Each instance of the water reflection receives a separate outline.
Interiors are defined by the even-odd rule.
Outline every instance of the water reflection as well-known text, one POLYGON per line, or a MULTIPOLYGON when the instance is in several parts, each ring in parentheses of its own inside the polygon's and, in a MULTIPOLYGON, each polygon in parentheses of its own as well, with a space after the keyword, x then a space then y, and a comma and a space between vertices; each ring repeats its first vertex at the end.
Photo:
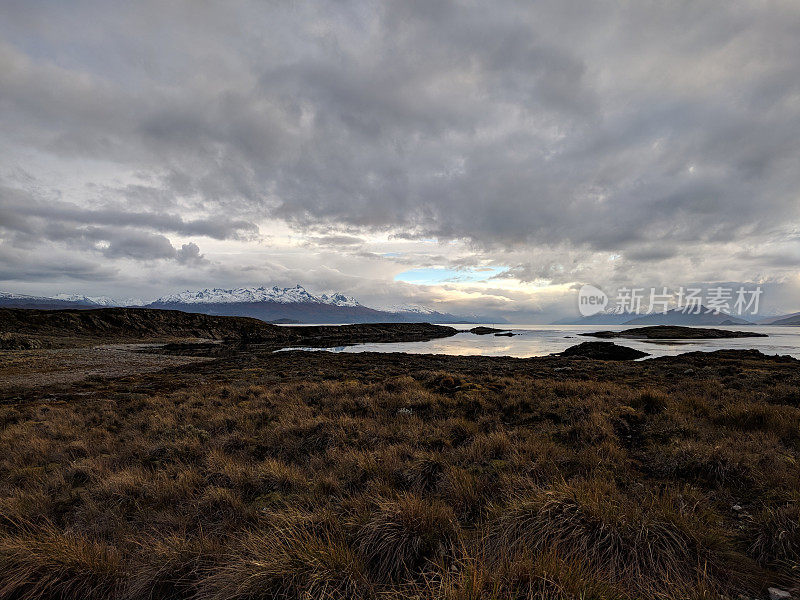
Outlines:
MULTIPOLYGON (((471 356, 507 356, 523 358, 546 355, 562 351, 568 347, 594 338, 583 337, 578 334, 602 330, 622 330, 630 327, 619 326, 507 325, 516 335, 512 337, 481 336, 465 332, 475 324, 454 326, 465 331, 450 337, 421 342, 373 343, 323 348, 297 347, 280 349, 280 351, 299 350, 341 352, 401 352, 419 354, 441 354, 471 356)), ((800 359, 800 327, 753 326, 719 327, 719 328, 766 333, 770 337, 703 340, 642 340, 614 339, 615 343, 638 349, 656 356, 673 355, 693 351, 712 351, 722 349, 757 349, 766 354, 789 355, 800 359)))

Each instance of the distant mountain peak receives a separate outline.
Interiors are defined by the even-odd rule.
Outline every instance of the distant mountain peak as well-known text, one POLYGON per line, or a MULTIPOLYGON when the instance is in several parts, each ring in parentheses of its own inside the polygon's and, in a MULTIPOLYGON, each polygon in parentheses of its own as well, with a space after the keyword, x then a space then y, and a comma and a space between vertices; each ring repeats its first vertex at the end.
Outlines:
POLYGON ((393 305, 384 309, 390 312, 401 313, 408 313, 424 315, 429 315, 440 314, 436 310, 416 304, 404 304, 400 305, 393 305))
POLYGON ((74 302, 84 304, 110 307, 125 306, 140 306, 145 303, 139 298, 114 298, 107 296, 88 296, 77 294, 71 294, 61 293, 51 297, 54 299, 69 302, 74 302))
POLYGON ((243 303, 267 303, 290 304, 295 303, 324 304, 336 306, 362 306, 358 301, 341 293, 337 292, 317 296, 308 292, 303 286, 298 284, 292 287, 281 288, 277 286, 269 288, 265 286, 253 287, 241 287, 228 289, 222 288, 208 288, 196 291, 189 290, 175 294, 164 296, 156 300, 153 304, 220 304, 243 303))
MULTIPOLYGON (((177 310, 217 315, 248 316, 270 321, 279 320, 308 323, 409 322, 486 322, 488 318, 477 316, 459 316, 441 312, 419 305, 403 305, 386 309, 372 308, 364 305, 354 298, 340 292, 327 292, 316 295, 309 292, 299 283, 291 287, 266 286, 227 288, 207 288, 199 290, 187 290, 179 293, 167 295, 145 305, 149 308, 177 310)), ((55 297, 36 297, 0 291, 0 307, 52 309, 90 309, 111 306, 139 306, 144 304, 140 299, 117 299, 106 296, 86 296, 78 294, 59 294, 55 297)))
POLYGON ((633 325, 687 325, 742 325, 751 324, 747 320, 721 311, 717 312, 700 305, 699 309, 686 309, 678 308, 670 310, 665 313, 660 312, 644 314, 623 323, 633 325))
POLYGON ((335 292, 329 295, 324 293, 320 297, 324 303, 339 306, 362 306, 355 298, 349 297, 339 292, 335 292))

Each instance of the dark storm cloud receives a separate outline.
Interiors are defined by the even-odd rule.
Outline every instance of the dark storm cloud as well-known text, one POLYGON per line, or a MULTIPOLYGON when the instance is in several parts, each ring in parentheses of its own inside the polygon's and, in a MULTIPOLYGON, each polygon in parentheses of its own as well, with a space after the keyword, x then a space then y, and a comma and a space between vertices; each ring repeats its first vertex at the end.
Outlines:
POLYGON ((98 208, 82 208, 70 203, 39 200, 22 192, 0 186, 0 222, 4 228, 28 231, 33 227, 29 221, 45 220, 50 223, 88 225, 146 227, 158 231, 190 235, 205 236, 217 239, 238 239, 258 233, 256 224, 242 220, 233 220, 222 216, 198 219, 184 219, 180 215, 158 212, 144 212, 129 210, 120 207, 98 208))
POLYGON ((68 254, 49 252, 36 252, 22 251, 0 245, 0 280, 4 281, 25 282, 33 282, 69 279, 83 281, 96 281, 107 282, 112 281, 117 274, 117 270, 108 266, 98 265, 97 261, 73 257, 68 254))
POLYGON ((106 256, 114 258, 119 257, 140 260, 174 259, 183 264, 201 264, 206 262, 197 244, 191 243, 183 244, 180 249, 176 249, 167 238, 161 235, 138 232, 126 232, 113 237, 110 244, 101 251, 106 256))
POLYGON ((338 226, 349 233, 315 237, 312 243, 353 249, 371 230, 411 238, 465 239, 478 254, 519 251, 532 257, 511 271, 524 277, 562 279, 584 272, 592 250, 622 254, 627 270, 644 269, 683 254, 711 255, 725 243, 788 239, 800 223, 800 60, 800 5, 790 1, 712 3, 508 2, 399 1, 321 3, 306 5, 255 2, 211 3, 4 3, 0 22, 0 145, 6 170, 39 159, 36 176, 55 165, 91 165, 120 179, 116 187, 82 176, 88 195, 47 183, 52 201, 4 200, 0 207, 5 244, 28 245, 78 237, 93 243, 116 228, 117 234, 101 251, 109 259, 170 257, 189 265, 202 259, 198 247, 175 249, 164 233, 242 240, 258 233, 255 222, 278 217, 309 233, 338 226), (576 264, 536 257, 554 245, 574 251, 576 264), (95 198, 111 189, 110 199, 101 205, 95 198))
MULTIPOLYGON (((0 186, 0 235, 10 241, 12 246, 19 249, 41 248, 49 242, 60 242, 73 249, 95 250, 107 258, 122 258, 146 261, 162 259, 174 259, 183 264, 200 264, 206 261, 195 243, 184 244, 178 251, 166 236, 154 231, 162 231, 224 239, 237 239, 258 229, 250 223, 222 218, 185 220, 176 215, 125 211, 118 208, 98 209, 83 209, 71 204, 54 201, 46 202, 22 191, 0 186)), ((65 265, 63 273, 82 273, 81 269, 71 269, 65 265)), ((52 272, 59 267, 54 266, 44 272, 52 272)))
MULTIPOLYGON (((195 219, 184 219, 175 214, 161 213, 137 212, 118 208, 84 209, 68 204, 55 202, 16 204, 3 202, 0 206, 0 217, 13 219, 19 228, 27 216, 62 223, 88 225, 105 225, 143 227, 151 228, 157 231, 173 232, 185 235, 204 236, 220 240, 229 239, 238 239, 258 232, 257 226, 252 223, 241 220, 233 220, 223 217, 195 219)), ((0 187, 0 196, 4 193, 0 187)))
POLYGON ((121 234, 111 241, 107 248, 103 249, 103 254, 109 257, 123 257, 141 260, 152 260, 175 257, 175 249, 167 238, 161 235, 137 232, 121 234))

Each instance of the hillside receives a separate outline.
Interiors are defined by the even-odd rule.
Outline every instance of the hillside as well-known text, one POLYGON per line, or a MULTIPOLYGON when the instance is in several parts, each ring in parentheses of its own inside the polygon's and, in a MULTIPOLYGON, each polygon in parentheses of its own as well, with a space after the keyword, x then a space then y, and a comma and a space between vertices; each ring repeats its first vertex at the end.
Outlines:
POLYGON ((689 325, 698 326, 721 325, 740 325, 753 324, 746 320, 721 312, 717 314, 707 311, 709 310, 702 306, 700 312, 696 314, 688 312, 684 313, 679 309, 675 309, 671 310, 666 313, 657 313, 649 314, 634 318, 624 322, 625 325, 689 325))
POLYGON ((22 335, 60 337, 131 338, 143 339, 181 337, 202 338, 214 340, 235 339, 266 339, 273 340, 288 339, 291 335, 283 328, 262 322, 256 319, 220 317, 185 312, 139 308, 117 308, 65 310, 0 309, 0 332, 22 335))
POLYGON ((225 302, 215 303, 197 302, 189 303, 158 301, 146 306, 155 309, 188 311, 210 315, 225 316, 251 317, 266 321, 289 319, 304 323, 336 323, 405 321, 418 321, 419 317, 410 318, 402 315, 380 311, 360 305, 338 305, 310 302, 271 302, 267 301, 245 302, 225 302))
POLYGON ((781 319, 772 322, 771 325, 784 326, 800 326, 800 314, 798 314, 781 319))
POLYGON ((49 310, 64 309, 97 308, 97 305, 86 301, 81 301, 69 299, 35 296, 5 292, 0 292, 0 308, 23 308, 49 310))
POLYGON ((800 312, 795 312, 795 313, 776 315, 759 319, 756 322, 756 324, 763 325, 771 325, 775 324, 780 321, 788 320, 793 319, 800 319, 800 312))
POLYGON ((48 347, 65 345, 68 339, 82 338, 92 340, 162 340, 174 338, 195 338, 253 343, 282 344, 332 345, 384 341, 411 341, 450 336, 456 333, 454 328, 420 323, 396 323, 298 327, 273 325, 254 318, 221 316, 146 308, 113 308, 74 310, 0 309, 0 345, 23 349, 34 339, 33 347, 48 347))

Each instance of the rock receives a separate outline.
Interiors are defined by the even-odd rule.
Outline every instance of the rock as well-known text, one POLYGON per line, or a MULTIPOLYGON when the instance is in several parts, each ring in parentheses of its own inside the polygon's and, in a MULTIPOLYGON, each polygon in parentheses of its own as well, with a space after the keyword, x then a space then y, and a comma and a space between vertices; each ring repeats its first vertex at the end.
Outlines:
POLYGON ((784 600, 791 599, 792 595, 787 591, 778 588, 770 587, 767 591, 771 600, 784 600))
POLYGON ((594 359, 605 360, 632 360, 644 357, 649 355, 648 353, 624 346, 620 346, 611 342, 585 342, 571 347, 560 353, 560 356, 570 357, 577 356, 582 356, 594 359))
POLYGON ((573 370, 572 367, 565 366, 563 367, 555 367, 553 370, 557 372, 562 372, 571 371, 573 370))
POLYGON ((737 504, 735 504, 732 506, 732 510, 739 512, 743 510, 743 507, 737 504))
POLYGON ((493 333, 500 333, 508 331, 508 330, 494 328, 490 327, 479 326, 473 328, 469 330, 469 332, 478 335, 487 335, 493 333))
POLYGON ((691 368, 687 369, 684 372, 685 375, 693 375, 695 372, 695 370, 691 368))

